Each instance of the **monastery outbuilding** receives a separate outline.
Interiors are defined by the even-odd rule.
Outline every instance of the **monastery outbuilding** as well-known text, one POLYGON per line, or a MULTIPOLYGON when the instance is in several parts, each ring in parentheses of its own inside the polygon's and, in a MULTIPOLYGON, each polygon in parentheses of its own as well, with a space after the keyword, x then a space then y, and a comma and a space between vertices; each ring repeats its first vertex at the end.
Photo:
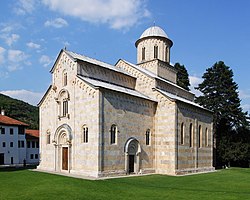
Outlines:
POLYGON ((137 64, 133 64, 121 59, 117 62, 114 66, 73 52, 63 49, 59 54, 51 70, 52 78, 52 83, 39 104, 40 112, 40 164, 37 169, 62 173, 68 173, 94 177, 115 176, 133 173, 154 173, 174 175, 200 172, 213 171, 212 161, 213 155, 213 146, 212 113, 194 102, 194 94, 176 85, 176 71, 170 63, 170 53, 173 43, 160 27, 154 26, 144 31, 140 38, 135 43, 137 50, 137 64))

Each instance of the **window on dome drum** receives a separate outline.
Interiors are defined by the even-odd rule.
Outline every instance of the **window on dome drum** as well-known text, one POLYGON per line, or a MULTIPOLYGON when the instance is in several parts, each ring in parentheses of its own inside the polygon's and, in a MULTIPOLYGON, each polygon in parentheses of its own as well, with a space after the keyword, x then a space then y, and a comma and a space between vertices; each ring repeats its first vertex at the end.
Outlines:
POLYGON ((154 58, 158 58, 158 46, 154 46, 154 58))
POLYGON ((146 60, 145 59, 145 47, 143 47, 142 50, 142 61, 146 60))
POLYGON ((63 86, 67 86, 67 73, 65 71, 63 74, 63 86))
POLYGON ((62 112, 63 116, 64 118, 68 113, 68 102, 69 101, 65 100, 63 102, 63 114, 62 112))
POLYGON ((184 123, 181 124, 181 128, 180 141, 182 146, 184 143, 184 139, 185 137, 184 133, 185 135, 184 130, 184 123))
POLYGON ((146 145, 150 145, 150 129, 147 129, 146 132, 145 136, 146 134, 146 145))
POLYGON ((50 144, 50 133, 47 133, 46 143, 49 144, 50 144))
POLYGON ((83 126, 83 130, 82 141, 84 143, 88 143, 88 127, 87 126, 83 126))
POLYGON ((10 128, 10 135, 13 135, 14 133, 14 132, 13 128, 10 128))
POLYGON ((208 146, 208 129, 206 127, 205 134, 205 146, 208 146))
POLYGON ((113 124, 111 127, 110 134, 111 135, 110 139, 110 143, 112 144, 116 144, 117 134, 117 126, 113 124))
POLYGON ((5 128, 1 127, 0 130, 1 130, 1 134, 5 134, 5 128))
POLYGON ((201 125, 199 125, 198 134, 198 147, 201 148, 202 146, 202 129, 201 125))
POLYGON ((193 147, 193 126, 191 122, 189 130, 189 140, 190 138, 189 144, 190 142, 190 147, 193 147))

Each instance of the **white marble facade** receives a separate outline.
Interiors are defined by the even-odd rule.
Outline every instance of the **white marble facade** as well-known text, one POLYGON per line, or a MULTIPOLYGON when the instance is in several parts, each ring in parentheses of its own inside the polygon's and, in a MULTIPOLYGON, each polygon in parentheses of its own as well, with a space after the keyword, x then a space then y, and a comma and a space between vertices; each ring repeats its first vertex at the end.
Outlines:
POLYGON ((40 110, 40 164, 37 169, 76 174, 96 177, 126 175, 132 173, 155 173, 175 175, 215 170, 212 166, 212 140, 213 136, 211 112, 194 103, 194 94, 187 91, 176 85, 176 71, 170 63, 170 49, 173 43, 160 27, 153 26, 146 30, 136 42, 137 54, 137 65, 133 64, 121 59, 114 66, 64 49, 61 50, 51 71, 52 77, 52 83, 39 104, 40 110))

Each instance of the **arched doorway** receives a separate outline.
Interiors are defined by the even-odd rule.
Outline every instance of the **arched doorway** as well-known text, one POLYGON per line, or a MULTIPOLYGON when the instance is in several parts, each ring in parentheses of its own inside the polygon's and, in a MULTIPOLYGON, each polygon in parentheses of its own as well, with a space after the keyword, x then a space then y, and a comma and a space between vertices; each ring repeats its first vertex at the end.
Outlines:
POLYGON ((133 138, 129 138, 125 144, 125 170, 127 174, 134 173, 139 173, 140 169, 140 158, 141 148, 139 143, 137 139, 133 138))
POLYGON ((71 160, 71 147, 72 135, 70 126, 66 125, 68 124, 64 124, 60 126, 59 126, 56 131, 53 142, 55 147, 55 171, 66 171, 70 172, 71 160))

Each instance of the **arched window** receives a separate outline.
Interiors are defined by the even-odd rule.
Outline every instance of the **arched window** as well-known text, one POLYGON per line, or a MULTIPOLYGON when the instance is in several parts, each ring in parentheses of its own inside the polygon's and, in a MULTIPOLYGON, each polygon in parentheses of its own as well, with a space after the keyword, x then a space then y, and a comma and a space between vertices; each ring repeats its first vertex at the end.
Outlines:
POLYGON ((112 144, 116 144, 117 140, 116 142, 117 138, 117 126, 113 124, 111 127, 110 134, 110 143, 112 144))
POLYGON ((145 137, 146 135, 146 145, 150 145, 150 129, 147 129, 146 132, 145 137))
POLYGON ((88 128, 85 124, 83 127, 82 138, 82 142, 84 143, 88 143, 88 128))
POLYGON ((158 46, 154 46, 154 58, 158 58, 158 46))
POLYGON ((193 147, 193 127, 192 123, 190 124, 189 133, 190 147, 193 147))
POLYGON ((181 126, 181 133, 180 137, 181 145, 185 144, 184 143, 185 135, 184 127, 184 123, 182 123, 181 126))
POLYGON ((202 129, 201 125, 199 125, 198 136, 198 147, 201 148, 202 146, 202 129))
POLYGON ((208 134, 208 129, 206 127, 205 134, 205 146, 208 146, 208 137, 209 139, 208 134))
POLYGON ((63 75, 63 86, 66 86, 67 84, 67 72, 64 72, 63 75))
POLYGON ((142 50, 142 61, 146 60, 145 59, 145 47, 143 47, 142 50))

